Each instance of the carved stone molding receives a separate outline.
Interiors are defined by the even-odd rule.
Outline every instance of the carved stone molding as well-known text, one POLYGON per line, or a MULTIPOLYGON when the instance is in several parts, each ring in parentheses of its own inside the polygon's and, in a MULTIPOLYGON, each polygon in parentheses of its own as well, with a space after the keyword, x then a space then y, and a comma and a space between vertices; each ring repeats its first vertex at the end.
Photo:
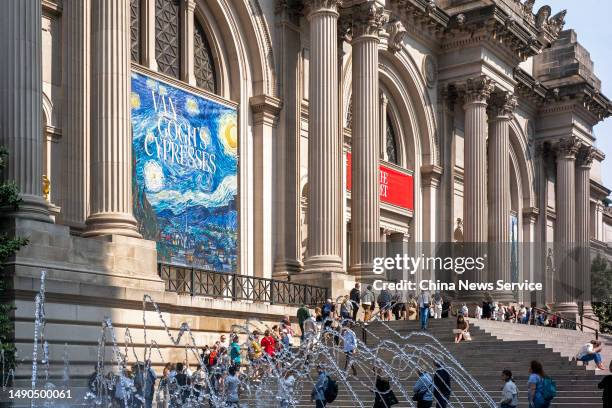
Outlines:
POLYGON ((423 61, 423 65, 422 67, 423 73, 426 83, 429 88, 433 88, 436 83, 438 72, 437 66, 434 59, 431 55, 426 55, 423 61))
POLYGON ((557 155, 557 159, 564 158, 570 159, 575 158, 579 151, 581 146, 581 144, 578 138, 574 136, 564 138, 560 139, 554 147, 555 152, 557 155))
POLYGON ((398 52, 402 49, 402 45, 403 41, 407 34, 407 32, 403 24, 400 20, 395 20, 387 23, 386 30, 389 34, 388 43, 388 47, 390 51, 394 53, 398 52))
POLYGON ((486 103, 495 88, 495 84, 493 80, 485 76, 467 79, 465 83, 456 87, 463 96, 466 104, 471 103, 486 103))
POLYGON ((495 92, 491 97, 489 103, 489 112, 492 119, 510 119, 512 115, 515 110, 518 103, 518 99, 513 93, 509 92, 495 92))
POLYGON ((255 124, 263 123, 271 126, 275 126, 279 114, 282 107, 282 101, 279 99, 268 95, 262 94, 251 97, 249 101, 254 117, 255 124))
POLYGON ((338 14, 338 10, 342 3, 342 0, 305 0, 304 4, 305 10, 305 14, 309 19, 313 14, 324 13, 331 13, 338 14))
POLYGON ((597 149, 592 146, 587 145, 583 145, 580 149, 578 153, 577 159, 577 163, 579 166, 590 167, 593 161, 598 153, 597 149))
POLYGON ((387 21, 387 16, 384 11, 384 7, 380 6, 374 1, 367 1, 346 9, 347 13, 346 17, 351 23, 351 29, 352 41, 364 36, 371 36, 378 37, 380 31, 387 21))

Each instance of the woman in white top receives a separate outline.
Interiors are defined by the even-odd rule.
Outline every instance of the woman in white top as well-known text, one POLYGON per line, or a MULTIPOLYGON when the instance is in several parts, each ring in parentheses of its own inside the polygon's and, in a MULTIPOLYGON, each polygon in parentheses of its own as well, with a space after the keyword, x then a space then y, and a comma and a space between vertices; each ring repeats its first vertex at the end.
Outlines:
POLYGON ((587 365, 592 359, 596 365, 598 370, 604 370, 603 360, 600 354, 603 348, 602 343, 597 340, 593 340, 588 343, 582 346, 581 350, 576 357, 578 361, 582 361, 587 365))

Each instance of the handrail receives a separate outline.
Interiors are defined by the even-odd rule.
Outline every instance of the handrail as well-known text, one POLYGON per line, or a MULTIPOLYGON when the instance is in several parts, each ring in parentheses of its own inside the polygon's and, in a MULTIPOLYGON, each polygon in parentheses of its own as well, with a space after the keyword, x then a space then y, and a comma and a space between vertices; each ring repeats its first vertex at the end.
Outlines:
MULTIPOLYGON (((599 337, 599 329, 584 324, 565 317, 557 313, 535 307, 532 307, 533 310, 545 313, 549 315, 553 315, 562 320, 565 321, 573 323, 577 326, 579 326, 581 330, 579 331, 584 332, 584 328, 595 331, 595 338, 598 339, 599 337)), ((532 314, 532 318, 536 318, 534 314, 532 314)))
POLYGON ((581 319, 587 319, 591 321, 596 322, 600 327, 600 333, 601 331, 601 326, 610 327, 612 327, 612 324, 603 322, 600 321, 591 317, 584 315, 581 313, 580 315, 581 319))

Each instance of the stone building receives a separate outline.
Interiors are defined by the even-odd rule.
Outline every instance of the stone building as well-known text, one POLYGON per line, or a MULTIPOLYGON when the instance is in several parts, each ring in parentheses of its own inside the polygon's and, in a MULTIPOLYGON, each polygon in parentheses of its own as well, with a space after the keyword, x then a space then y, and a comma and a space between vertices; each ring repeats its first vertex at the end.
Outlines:
MULTIPOLYGON (((189 279, 173 268, 165 277, 154 240, 144 239, 135 214, 130 106, 132 72, 142 73, 171 86, 237 109, 237 274, 292 282, 296 291, 314 290, 306 283, 326 288, 334 295, 348 292, 356 279, 371 275, 371 258, 363 243, 513 242, 540 248, 513 255, 508 245, 499 250, 492 279, 534 279, 537 270, 549 284, 535 301, 555 305, 558 311, 576 315, 580 301, 589 312, 589 252, 580 251, 575 261, 556 264, 544 255, 551 244, 573 245, 607 251, 612 237, 612 216, 601 202, 611 191, 602 184, 601 171, 604 154, 594 146, 593 126, 612 114, 612 104, 601 92, 591 58, 573 30, 563 31, 565 12, 554 13, 548 5, 535 11, 532 0, 24 0, 7 2, 2 13, 0 81, 0 144, 8 147, 11 158, 4 177, 16 181, 24 198, 17 212, 4 213, 3 226, 12 234, 30 237, 30 243, 8 265, 15 309, 15 335, 18 349, 31 349, 34 296, 40 284, 40 270, 47 270, 46 316, 52 356, 60 360, 65 340, 71 343, 74 372, 84 376, 95 356, 101 321, 109 316, 117 329, 142 325, 143 294, 152 295, 172 330, 186 320, 203 343, 248 317, 277 322, 279 316, 295 314, 290 301, 269 302, 264 298, 226 295, 234 280, 205 274, 217 292, 193 296, 193 281, 179 290, 189 279), (559 282, 576 282, 568 289, 559 288, 559 282)), ((168 359, 182 359, 180 351, 173 350, 155 311, 145 312, 168 359)))

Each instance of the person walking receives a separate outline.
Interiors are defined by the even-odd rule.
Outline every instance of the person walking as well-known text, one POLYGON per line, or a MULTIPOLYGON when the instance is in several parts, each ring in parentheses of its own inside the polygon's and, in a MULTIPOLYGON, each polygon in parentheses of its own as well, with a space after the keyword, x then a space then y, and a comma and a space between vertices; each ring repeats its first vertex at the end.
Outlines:
POLYGON ((232 366, 228 370, 228 376, 224 380, 224 390, 226 401, 226 406, 229 408, 237 408, 240 406, 239 401, 239 389, 241 383, 239 379, 236 375, 236 367, 232 366))
POLYGON ((431 302, 429 291, 426 290, 421 292, 418 299, 418 303, 420 312, 420 316, 421 330, 427 330, 428 321, 429 315, 430 302, 431 302))
POLYGON ((436 402, 436 408, 446 408, 450 400, 451 390, 451 379, 450 375, 440 362, 437 361, 433 363, 436 367, 436 370, 434 374, 434 398, 436 402))
POLYGON ((261 341, 261 346, 264 352, 271 358, 275 357, 276 347, 276 340, 269 329, 265 329, 264 336, 261 341))
POLYGON ((546 377, 542 365, 539 361, 534 360, 530 363, 528 383, 528 398, 529 408, 547 408, 551 405, 552 398, 549 394, 550 392, 549 388, 550 388, 551 379, 546 377))
POLYGON ((396 397, 391 388, 390 383, 388 378, 382 376, 379 369, 376 367, 374 367, 374 372, 376 376, 375 389, 371 390, 375 395, 375 398, 373 408, 388 408, 399 403, 396 397))
POLYGON ((436 291, 434 295, 434 319, 441 319, 442 317, 443 303, 443 298, 440 292, 436 291))
POLYGON ((379 312, 383 321, 391 321, 391 306, 392 294, 386 289, 382 289, 378 296, 377 301, 379 308, 379 312))
POLYGON ((417 401, 417 408, 431 408, 433 404, 433 397, 432 390, 434 386, 433 381, 431 374, 424 372, 419 371, 419 377, 413 388, 414 395, 412 400, 417 401))
MULTIPOLYGON (((608 375, 598 384, 598 388, 603 390, 602 398, 603 404, 603 408, 607 408, 612 407, 612 375, 608 375)), ((609 369, 612 373, 612 363, 611 361, 609 369)))
POLYGON ((155 372, 151 366, 151 361, 148 359, 145 363, 146 370, 145 371, 144 396, 145 402, 145 408, 152 408, 153 404, 153 401, 155 393, 155 384, 157 377, 155 372))
POLYGON ((500 402, 500 408, 517 408, 518 404, 518 390, 513 378, 512 372, 508 369, 502 370, 502 375, 501 377, 504 384, 502 391, 502 399, 500 402))
POLYGON ((311 393, 311 401, 315 401, 315 408, 324 408, 327 404, 325 396, 325 391, 327 387, 328 381, 327 375, 323 367, 324 366, 319 365, 317 369, 318 369, 318 375, 317 380, 315 384, 311 393))
POLYGON ((357 317, 360 306, 361 298, 360 287, 360 283, 355 283, 355 287, 351 290, 349 295, 352 307, 352 319, 353 321, 357 321, 357 317))
POLYGON ((343 346, 343 350, 345 354, 346 359, 345 363, 344 370, 348 372, 348 367, 352 368, 353 375, 357 376, 357 371, 355 366, 353 364, 353 360, 356 348, 357 348, 357 339, 356 335, 352 329, 351 331, 350 325, 347 324, 342 330, 343 346))
POLYGON ((585 363, 587 367, 590 361, 594 361, 598 370, 604 370, 603 360, 600 353, 602 352, 603 348, 601 341, 597 340, 591 340, 590 342, 583 345, 580 351, 576 356, 577 360, 585 363))
POLYGON ((305 334, 304 327, 304 322, 311 317, 310 311, 309 310, 306 306, 306 305, 302 303, 300 307, 297 311, 296 317, 297 317, 301 335, 300 338, 303 342, 305 334))
POLYGON ((364 310, 364 323, 370 320, 373 311, 375 306, 375 295, 372 289, 372 285, 368 285, 364 291, 361 296, 361 304, 364 310))

